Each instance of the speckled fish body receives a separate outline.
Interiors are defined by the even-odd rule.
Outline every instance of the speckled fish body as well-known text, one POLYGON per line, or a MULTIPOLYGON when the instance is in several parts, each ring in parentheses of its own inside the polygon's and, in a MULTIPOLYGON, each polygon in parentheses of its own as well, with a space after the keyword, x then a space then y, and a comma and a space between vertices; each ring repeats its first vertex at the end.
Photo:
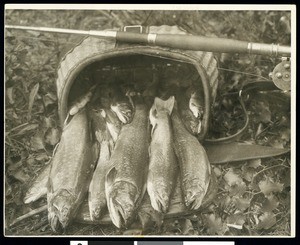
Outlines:
POLYGON ((141 200, 146 189, 146 177, 149 161, 148 149, 149 145, 148 122, 148 110, 144 104, 136 104, 135 111, 132 122, 123 126, 110 159, 110 163, 112 167, 107 174, 105 185, 108 209, 113 223, 118 227, 127 226, 131 221, 135 211, 141 200))
POLYGON ((107 127, 105 117, 106 115, 104 109, 99 111, 91 111, 92 127, 100 146, 100 152, 96 168, 93 174, 91 182, 89 186, 89 193, 88 200, 90 216, 91 220, 95 220, 99 219, 102 215, 107 206, 105 192, 105 177, 109 167, 109 161, 114 145, 110 134, 107 127))
POLYGON ((66 228, 75 216, 77 210, 88 190, 88 188, 95 165, 95 148, 92 141, 90 133, 90 125, 87 116, 86 109, 84 108, 73 117, 68 124, 64 127, 60 142, 52 161, 49 179, 49 183, 47 196, 48 206, 48 218, 54 232, 58 232, 66 228))
POLYGON ((173 139, 170 116, 172 112, 174 104, 174 96, 172 96, 167 100, 162 100, 156 96, 155 100, 149 114, 150 122, 152 126, 150 149, 150 156, 149 169, 147 181, 147 190, 150 197, 151 203, 154 209, 160 212, 166 213, 168 209, 170 200, 170 196, 173 190, 176 179, 177 162, 173 147, 173 139))
POLYGON ((211 167, 205 150, 199 142, 196 137, 192 135, 187 131, 178 115, 177 109, 175 105, 173 112, 171 116, 173 126, 173 130, 175 151, 180 167, 181 176, 182 180, 182 188, 185 202, 186 206, 190 207, 192 209, 197 209, 201 206, 204 195, 205 197, 210 180, 211 171, 211 167))

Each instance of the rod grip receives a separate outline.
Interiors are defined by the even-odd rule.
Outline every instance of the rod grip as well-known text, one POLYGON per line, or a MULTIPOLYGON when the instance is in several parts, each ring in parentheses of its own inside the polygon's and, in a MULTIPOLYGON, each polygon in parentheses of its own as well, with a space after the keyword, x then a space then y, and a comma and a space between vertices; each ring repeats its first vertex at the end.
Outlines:
POLYGON ((161 46, 167 46, 173 48, 177 48, 189 50, 194 50, 212 52, 231 53, 229 52, 236 53, 247 53, 248 51, 247 46, 248 48, 248 42, 241 41, 222 38, 207 37, 187 35, 161 34, 156 36, 155 44, 161 46))

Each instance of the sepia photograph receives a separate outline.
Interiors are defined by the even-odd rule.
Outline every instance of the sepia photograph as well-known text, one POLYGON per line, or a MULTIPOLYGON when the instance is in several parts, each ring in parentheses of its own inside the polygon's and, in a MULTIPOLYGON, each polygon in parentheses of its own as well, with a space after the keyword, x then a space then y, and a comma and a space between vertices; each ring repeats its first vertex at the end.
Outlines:
POLYGON ((4 178, 3 213, 4 235, 8 237, 82 236, 95 237, 271 237, 295 237, 295 108, 296 68, 295 57, 296 7, 291 5, 192 5, 104 5, 6 4, 4 16, 4 178))

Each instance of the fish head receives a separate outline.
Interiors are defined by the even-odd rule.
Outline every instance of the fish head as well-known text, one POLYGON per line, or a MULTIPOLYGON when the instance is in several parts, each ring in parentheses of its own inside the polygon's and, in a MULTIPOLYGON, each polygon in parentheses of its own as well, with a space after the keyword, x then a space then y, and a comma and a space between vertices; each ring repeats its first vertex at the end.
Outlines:
POLYGON ((204 112, 203 106, 199 98, 194 96, 193 97, 193 93, 191 97, 189 100, 189 108, 192 112, 195 117, 199 119, 202 119, 204 112))
POLYGON ((99 220, 103 213, 104 209, 103 207, 107 206, 106 205, 106 199, 103 199, 100 195, 95 198, 94 196, 92 199, 92 196, 90 192, 89 191, 88 199, 89 211, 91 220, 93 221, 95 220, 99 220))
POLYGON ((122 102, 120 103, 116 103, 115 105, 111 105, 111 109, 116 113, 119 119, 122 123, 126 124, 130 122, 132 118, 133 110, 132 105, 131 107, 130 103, 122 102))
POLYGON ((191 129, 192 134, 197 135, 201 132, 201 127, 202 125, 201 120, 193 119, 191 120, 186 122, 185 124, 189 124, 186 126, 191 129))
POLYGON ((90 208, 90 217, 92 221, 97 220, 101 217, 101 207, 100 209, 99 205, 95 205, 91 204, 93 206, 91 207, 90 208))
POLYGON ((198 189, 195 189, 192 191, 188 191, 185 197, 185 203, 187 207, 190 207, 190 209, 195 210, 199 209, 202 204, 203 199, 206 193, 206 191, 198 186, 198 189), (195 190, 197 190, 198 191, 193 191, 195 190))
POLYGON ((135 209, 136 203, 139 196, 139 194, 138 190, 135 185, 131 183, 123 181, 114 184, 113 188, 109 196, 108 201, 108 206, 110 211, 110 215, 113 222, 118 228, 122 227, 126 227, 131 223, 135 209))
POLYGON ((74 211, 74 203, 76 198, 68 191, 64 189, 62 189, 53 197, 50 203, 51 207, 50 208, 49 217, 51 226, 54 231, 60 228, 58 227, 61 226, 64 230, 69 223, 73 215, 74 211))
POLYGON ((106 109, 108 110, 105 110, 106 116, 106 122, 111 124, 115 126, 116 128, 120 128, 122 127, 122 123, 121 122, 114 111, 110 109, 106 109))

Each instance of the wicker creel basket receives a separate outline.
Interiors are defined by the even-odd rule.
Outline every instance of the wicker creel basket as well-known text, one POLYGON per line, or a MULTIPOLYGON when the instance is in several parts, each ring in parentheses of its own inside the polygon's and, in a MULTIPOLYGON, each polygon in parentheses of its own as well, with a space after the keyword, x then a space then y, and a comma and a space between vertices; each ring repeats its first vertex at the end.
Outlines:
MULTIPOLYGON (((60 119, 62 125, 73 102, 80 96, 88 91, 94 85, 105 82, 120 81, 128 80, 141 86, 144 84, 151 83, 153 79, 154 67, 160 67, 164 74, 164 79, 160 82, 165 83, 171 82, 175 79, 180 80, 183 86, 189 86, 187 77, 199 83, 204 97, 205 106, 201 132, 198 138, 200 141, 204 139, 208 129, 210 110, 216 96, 216 92, 218 84, 218 75, 217 62, 212 53, 208 52, 182 50, 135 44, 118 43, 114 40, 104 38, 92 37, 85 37, 79 44, 71 49, 64 57, 59 65, 56 82, 58 99, 58 111, 60 119)), ((176 189, 170 203, 169 211, 164 217, 172 217, 190 213, 186 208, 182 200, 180 182, 178 178, 176 189)), ((111 223, 108 213, 99 221, 91 221, 89 215, 87 201, 85 201, 80 209, 76 219, 81 222, 94 223, 111 223)), ((165 26, 152 26, 145 29, 148 33, 178 34, 187 35, 189 34, 175 26, 165 26)), ((213 177, 208 192, 204 202, 206 204, 210 202, 217 189, 214 183, 215 179, 213 177)), ((151 207, 144 203, 139 210, 138 214, 145 212, 151 211, 151 207)), ((147 194, 144 198, 149 198, 147 194)))
MULTIPOLYGON (((89 87, 104 80, 121 79, 128 76, 137 82, 142 79, 151 81, 152 73, 151 68, 155 65, 165 66, 166 74, 168 78, 168 70, 178 70, 176 76, 186 73, 195 73, 193 77, 198 76, 200 83, 202 83, 204 93, 205 109, 202 125, 204 125, 199 138, 201 140, 205 137, 208 127, 210 109, 215 97, 218 84, 218 75, 217 62, 212 53, 208 52, 181 50, 135 44, 129 44, 117 43, 113 40, 105 38, 91 37, 86 37, 76 46, 67 53, 62 60, 58 68, 56 84, 57 88, 59 117, 62 125, 65 120, 70 103, 83 93, 87 91, 89 87)), ((154 33, 177 34, 188 35, 187 33, 176 26, 152 26, 147 28, 148 33, 154 33)))

